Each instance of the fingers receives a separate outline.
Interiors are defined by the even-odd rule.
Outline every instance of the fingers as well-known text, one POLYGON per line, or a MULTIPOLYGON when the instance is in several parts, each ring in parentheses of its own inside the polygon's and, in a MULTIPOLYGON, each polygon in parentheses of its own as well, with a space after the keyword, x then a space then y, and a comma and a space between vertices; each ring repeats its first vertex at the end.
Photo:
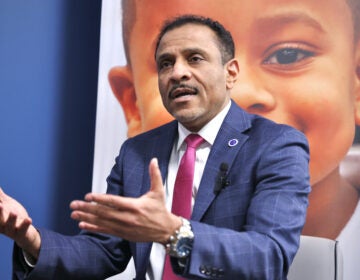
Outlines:
POLYGON ((0 204, 2 202, 5 197, 5 193, 3 191, 1 187, 0 188, 0 204))
POLYGON ((9 197, 3 190, 0 186, 0 203, 6 201, 9 197))
POLYGON ((111 234, 106 229, 101 227, 97 225, 96 225, 81 221, 80 223, 79 221, 79 227, 80 229, 89 231, 102 233, 111 234))
POLYGON ((124 211, 119 210, 119 203, 111 197, 107 197, 108 195, 99 195, 101 196, 94 195, 94 199, 90 202, 82 201, 73 201, 70 205, 71 209, 75 210, 71 213, 71 218, 77 220, 99 225, 103 224, 106 222, 119 222, 125 216, 124 211))
POLYGON ((10 236, 15 239, 24 236, 27 230, 31 224, 32 223, 31 219, 27 218, 23 219, 18 219, 18 217, 13 213, 9 213, 8 219, 6 223, 5 232, 6 235, 10 236))
POLYGON ((134 198, 117 196, 118 195, 104 194, 90 193, 85 196, 85 201, 73 201, 69 206, 74 210, 79 210, 89 212, 95 214, 100 210, 104 212, 108 211, 110 207, 110 209, 125 210, 129 209, 136 208, 135 202, 136 200, 134 198))
POLYGON ((92 230, 94 231, 99 230, 99 223, 104 222, 105 220, 103 217, 91 214, 87 212, 76 210, 71 213, 71 218, 75 220, 79 221, 79 225, 78 223, 79 228, 87 230, 92 230))
POLYGON ((109 194, 102 194, 90 193, 85 196, 85 201, 103 205, 108 207, 110 208, 114 208, 119 209, 119 210, 128 208, 128 205, 132 199, 130 198, 126 198, 109 194))
POLYGON ((113 230, 117 225, 116 223, 110 220, 102 218, 100 218, 97 216, 82 212, 80 212, 76 211, 71 214, 71 217, 76 220, 79 221, 79 228, 91 231, 93 231, 105 233, 111 233, 110 230, 113 230))
POLYGON ((6 213, 2 206, 0 204, 0 232, 13 239, 16 240, 23 237, 31 224, 32 224, 32 220, 28 217, 24 218, 19 218, 14 212, 6 213))
POLYGON ((149 171, 151 183, 151 187, 150 190, 154 192, 160 193, 163 197, 164 195, 163 185, 161 173, 158 165, 158 161, 157 158, 153 158, 150 162, 149 167, 149 171))
POLYGON ((4 214, 6 214, 4 208, 1 203, 0 201, 0 232, 1 230, 1 226, 2 228, 5 224, 7 220, 7 216, 4 214))
MULTIPOLYGON (((103 206, 88 202, 84 201, 76 201, 78 200, 71 202, 70 207, 74 212, 72 213, 82 212, 92 214, 96 214, 94 215, 101 213, 101 212, 99 209, 99 208, 103 208, 103 206)), ((102 210, 102 213, 103 212, 107 210, 102 210)))
POLYGON ((75 209, 71 214, 71 218, 80 222, 78 225, 81 229, 90 231, 116 235, 117 232, 122 232, 126 231, 129 227, 129 220, 130 216, 127 216, 127 214, 115 208, 111 208, 100 204, 78 201, 74 201, 71 205, 72 208, 75 209))

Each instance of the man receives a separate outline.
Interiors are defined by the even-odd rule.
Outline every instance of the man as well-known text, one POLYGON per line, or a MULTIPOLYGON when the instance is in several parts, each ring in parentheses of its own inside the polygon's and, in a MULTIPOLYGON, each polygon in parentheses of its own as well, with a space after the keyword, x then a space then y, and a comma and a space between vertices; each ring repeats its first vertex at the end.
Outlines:
POLYGON ((335 0, 302 0, 292 1, 238 0, 222 2, 215 0, 207 0, 205 5, 200 1, 187 0, 178 5, 174 5, 175 1, 151 1, 151 5, 143 1, 123 1, 124 17, 123 24, 128 66, 113 68, 109 75, 113 90, 124 110, 128 124, 128 135, 132 136, 155 127, 173 118, 163 107, 157 91, 156 69, 154 63, 147 58, 154 47, 156 29, 166 17, 179 13, 193 12, 212 17, 222 22, 233 34, 237 50, 235 56, 239 62, 240 74, 231 94, 232 99, 245 110, 268 118, 276 122, 290 125, 302 131, 308 138, 310 149, 310 174, 312 191, 303 234, 328 238, 338 240, 344 254, 344 279, 355 279, 360 273, 360 267, 355 260, 360 259, 360 242, 358 235, 360 228, 360 212, 358 176, 358 165, 354 165, 353 173, 349 175, 348 169, 340 173, 340 164, 348 152, 353 142, 355 126, 360 124, 360 86, 359 72, 360 58, 359 30, 360 22, 359 1, 335 0))
POLYGON ((28 279, 102 279, 124 270, 131 256, 133 255, 136 269, 136 279, 145 279, 146 271, 151 279, 162 279, 166 244, 173 272, 186 278, 207 279, 285 279, 290 265, 298 248, 299 237, 305 220, 309 188, 308 159, 308 148, 306 139, 302 133, 288 126, 277 124, 255 115, 249 115, 230 100, 230 91, 234 87, 239 71, 238 63, 234 56, 234 45, 230 34, 219 23, 207 18, 192 16, 184 16, 167 23, 160 33, 155 50, 155 55, 160 93, 164 106, 176 120, 158 128, 125 141, 108 180, 108 194, 88 194, 84 201, 74 201, 71 205, 73 218, 80 221, 79 226, 86 231, 76 237, 68 237, 44 230, 35 231, 25 210, 13 200, 1 192, 1 229, 20 246, 15 248, 15 276, 20 279, 28 275, 28 279), (188 202, 192 212, 191 217, 185 219, 170 212, 171 206, 186 206, 186 200, 176 200, 176 195, 186 184, 177 187, 176 173, 185 148, 184 142, 191 133, 202 137, 202 141, 196 152, 195 174, 192 186, 192 197, 188 202))

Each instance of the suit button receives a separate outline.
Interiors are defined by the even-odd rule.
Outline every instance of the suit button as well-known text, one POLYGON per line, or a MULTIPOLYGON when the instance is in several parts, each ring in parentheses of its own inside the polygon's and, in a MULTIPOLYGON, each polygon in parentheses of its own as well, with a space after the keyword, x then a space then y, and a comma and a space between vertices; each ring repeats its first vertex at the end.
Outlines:
POLYGON ((210 276, 211 276, 212 272, 212 269, 210 267, 206 267, 206 270, 205 275, 210 276))
POLYGON ((202 264, 199 268, 199 272, 202 274, 205 274, 206 272, 206 267, 203 265, 202 264))
POLYGON ((212 268, 208 266, 204 265, 201 265, 199 269, 200 273, 207 275, 205 276, 210 276, 212 272, 212 268))

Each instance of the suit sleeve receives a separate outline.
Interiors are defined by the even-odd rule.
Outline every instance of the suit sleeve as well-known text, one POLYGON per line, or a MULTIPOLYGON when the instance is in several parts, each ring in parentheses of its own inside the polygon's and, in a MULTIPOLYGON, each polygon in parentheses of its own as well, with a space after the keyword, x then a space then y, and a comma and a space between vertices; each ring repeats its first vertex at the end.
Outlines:
MULTIPOLYGON (((285 279, 290 265, 298 249, 301 231, 305 221, 306 211, 308 204, 308 195, 310 191, 308 166, 309 156, 307 141, 302 133, 285 127, 285 131, 279 136, 268 139, 258 147, 252 148, 246 147, 240 156, 252 155, 255 160, 240 160, 240 165, 235 164, 230 172, 244 175, 241 178, 249 178, 243 182, 238 182, 231 188, 227 189, 215 199, 213 207, 209 209, 202 221, 191 221, 192 228, 195 236, 191 256, 183 274, 186 278, 193 279, 285 279), (245 204, 244 219, 236 210, 240 204, 245 204), (226 226, 218 226, 222 221, 227 219, 233 222, 228 222, 226 226), (240 189, 244 190, 241 196, 235 195, 240 189), (235 230, 237 221, 242 226, 235 230), (242 199, 248 195, 249 200, 242 199)), ((240 178, 234 175, 231 179, 240 178)), ((175 265, 174 270, 180 269, 175 265)))
MULTIPOLYGON (((73 279, 82 279, 86 280, 97 279, 104 279, 118 273, 124 271, 131 257, 131 252, 129 242, 120 238, 103 234, 97 234, 84 231, 77 235, 73 236, 67 236, 45 229, 39 229, 41 237, 41 245, 40 254, 37 263, 33 269, 27 267, 23 258, 22 250, 15 243, 13 254, 13 279, 50 279, 54 280, 73 279)), ((116 177, 116 185, 108 182, 109 185, 107 193, 120 194, 122 185, 120 179, 119 171, 115 172, 115 167, 112 172, 112 177, 116 177)))
POLYGON ((23 260, 21 249, 15 245, 13 256, 13 279, 60 279, 103 279, 120 272, 124 270, 130 258, 125 252, 131 252, 127 247, 129 242, 122 242, 117 238, 99 234, 82 233, 76 236, 67 236, 47 230, 39 230, 42 240, 40 255, 36 265, 33 269, 29 270, 23 260))

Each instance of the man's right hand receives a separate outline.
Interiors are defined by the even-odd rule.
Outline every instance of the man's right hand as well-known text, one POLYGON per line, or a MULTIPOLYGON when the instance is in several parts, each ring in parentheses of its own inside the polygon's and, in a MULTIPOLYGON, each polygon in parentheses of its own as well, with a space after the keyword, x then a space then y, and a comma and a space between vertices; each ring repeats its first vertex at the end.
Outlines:
POLYGON ((18 202, 14 199, 4 193, 0 187, 0 233, 5 235, 14 240, 20 248, 21 248, 36 259, 37 259, 39 254, 41 242, 40 234, 39 233, 32 224, 32 221, 27 212, 25 208, 18 202))

